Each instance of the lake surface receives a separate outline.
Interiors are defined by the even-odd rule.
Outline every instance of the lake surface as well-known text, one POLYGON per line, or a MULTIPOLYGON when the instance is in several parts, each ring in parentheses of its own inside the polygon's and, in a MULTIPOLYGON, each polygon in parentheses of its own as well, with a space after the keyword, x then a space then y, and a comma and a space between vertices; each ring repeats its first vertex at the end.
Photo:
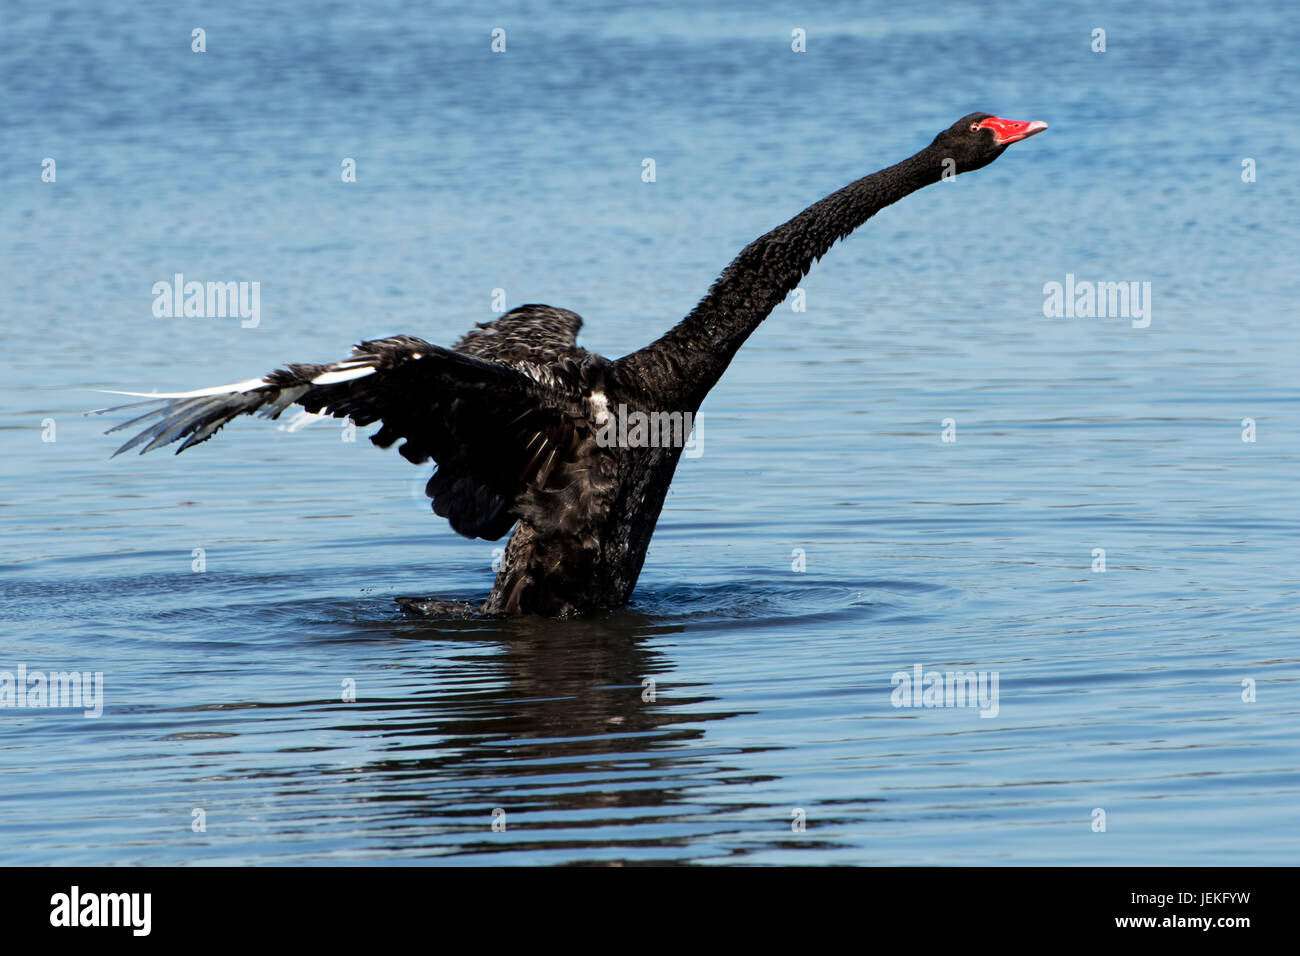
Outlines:
POLYGON ((0 862, 11 864, 489 863, 996 864, 1293 864, 1300 860, 1297 299, 1300 17, 1283 4, 959 5, 922 12, 844 1, 809 11, 730 5, 588 3, 576 12, 506 1, 489 12, 412 12, 397 4, 142 4, 109 14, 97 3, 57 3, 6 10, 0 253, 0 476, 0 670, 101 672, 102 710, 0 707, 0 862), (294 431, 244 419, 201 448, 114 459, 97 389, 178 390, 253 378, 286 361, 332 361, 358 339, 406 331, 446 345, 504 303, 549 302, 584 315, 583 346, 615 357, 647 343, 685 314, 742 245, 848 181, 904 158, 974 109, 1052 125, 987 168, 907 197, 834 249, 751 340, 701 410, 701 454, 680 466, 631 607, 594 620, 426 623, 401 618, 394 596, 485 597, 496 543, 461 539, 429 512, 422 470, 326 422, 294 431), (260 282, 260 319, 155 317, 153 284, 188 279, 260 282), (1148 316, 1045 317, 1046 284, 1074 281, 1149 283, 1148 316), (997 675, 997 707, 895 707, 915 670, 997 675))

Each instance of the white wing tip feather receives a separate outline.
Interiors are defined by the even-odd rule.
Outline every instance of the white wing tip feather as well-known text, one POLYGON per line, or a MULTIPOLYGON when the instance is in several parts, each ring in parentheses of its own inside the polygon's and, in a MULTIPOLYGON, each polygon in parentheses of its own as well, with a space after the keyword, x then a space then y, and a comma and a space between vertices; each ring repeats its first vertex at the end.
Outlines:
POLYGON ((325 372, 312 379, 312 385, 329 385, 358 379, 374 373, 377 369, 369 364, 357 367, 342 368, 325 372))
POLYGON ((101 393, 122 395, 150 399, 171 399, 201 397, 248 392, 271 384, 263 378, 258 378, 236 383, 183 392, 153 392, 147 393, 130 391, 108 390, 98 389, 101 393))

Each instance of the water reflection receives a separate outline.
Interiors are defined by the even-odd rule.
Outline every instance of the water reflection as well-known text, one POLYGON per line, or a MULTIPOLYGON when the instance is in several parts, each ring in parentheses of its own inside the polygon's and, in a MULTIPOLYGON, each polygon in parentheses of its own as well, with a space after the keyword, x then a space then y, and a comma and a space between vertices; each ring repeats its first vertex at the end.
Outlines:
MULTIPOLYGON (((712 831, 735 830, 735 813, 760 804, 715 797, 719 783, 740 787, 775 778, 738 767, 731 758, 773 747, 711 748, 702 745, 709 724, 745 713, 712 707, 718 700, 705 685, 664 680, 675 664, 649 643, 652 636, 681 632, 684 627, 635 613, 623 612, 588 620, 404 621, 370 627, 372 633, 439 645, 440 654, 392 676, 389 697, 329 706, 330 730, 369 739, 372 756, 359 767, 331 768, 310 792, 321 798, 337 793, 329 778, 342 777, 365 788, 357 796, 358 821, 385 852, 481 854, 535 853, 540 849, 661 847, 664 861, 704 854, 711 848, 698 840, 712 831), (505 832, 492 831, 493 810, 505 811, 505 832), (708 820, 714 814, 727 813, 729 822, 708 820)), ((301 767, 256 775, 294 778, 284 795, 302 801, 304 776, 322 772, 301 767)))

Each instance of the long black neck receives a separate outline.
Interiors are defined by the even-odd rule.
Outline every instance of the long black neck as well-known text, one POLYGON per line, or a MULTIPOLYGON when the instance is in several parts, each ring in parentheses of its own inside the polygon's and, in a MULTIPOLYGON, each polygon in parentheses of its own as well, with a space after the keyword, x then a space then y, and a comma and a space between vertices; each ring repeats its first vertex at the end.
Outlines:
POLYGON ((625 374, 648 393, 677 410, 694 411, 721 376, 742 344, 836 241, 848 235, 883 208, 942 177, 942 158, 933 144, 905 161, 867 176, 822 199, 787 222, 749 244, 722 273, 699 304, 680 323, 650 345, 618 361, 625 374))

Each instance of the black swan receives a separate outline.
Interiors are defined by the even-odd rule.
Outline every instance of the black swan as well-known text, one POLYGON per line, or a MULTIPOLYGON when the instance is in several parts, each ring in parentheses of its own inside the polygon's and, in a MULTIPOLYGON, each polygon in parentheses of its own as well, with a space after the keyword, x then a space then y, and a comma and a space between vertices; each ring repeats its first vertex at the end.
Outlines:
MULTIPOLYGON (((361 343, 346 360, 330 364, 292 364, 253 381, 155 397, 132 406, 166 403, 110 430, 157 418, 114 454, 147 443, 140 453, 183 439, 178 452, 208 439, 235 416, 255 413, 274 420, 291 404, 363 425, 381 423, 370 441, 385 449, 401 439, 400 453, 413 463, 436 462, 437 468, 426 487, 434 511, 463 536, 497 540, 514 528, 492 590, 477 613, 566 616, 622 606, 633 591, 682 449, 681 416, 694 414, 747 338, 834 243, 895 201, 946 176, 983 168, 1012 144, 1048 128, 1044 122, 1020 122, 974 112, 942 132, 916 155, 846 186, 745 247, 688 316, 655 342, 613 361, 576 346, 581 320, 573 311, 528 304, 477 326, 449 350, 405 334, 361 343), (651 434, 613 435, 612 418, 629 410, 651 421, 651 434)), ((405 601, 409 610, 446 610, 445 602, 405 601)))

